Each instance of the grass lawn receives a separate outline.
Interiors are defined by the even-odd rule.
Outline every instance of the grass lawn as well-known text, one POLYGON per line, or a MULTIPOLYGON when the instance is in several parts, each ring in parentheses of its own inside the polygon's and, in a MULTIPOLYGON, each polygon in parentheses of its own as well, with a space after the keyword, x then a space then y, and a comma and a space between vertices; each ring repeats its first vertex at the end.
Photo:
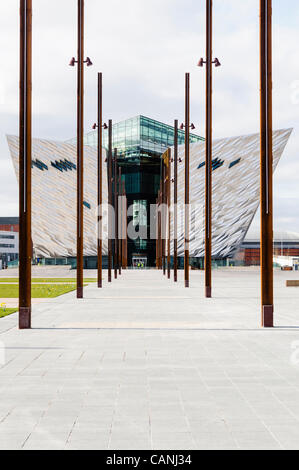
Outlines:
POLYGON ((0 308, 0 318, 2 318, 18 311, 18 309, 14 308, 7 308, 6 307, 5 312, 3 308, 0 308))
MULTIPOLYGON (((72 291, 76 289, 76 285, 73 283, 71 284, 45 284, 47 285, 40 284, 32 285, 32 298, 53 298, 64 294, 72 291)), ((19 294, 18 284, 4 284, 0 286, 0 301, 2 297, 3 298, 17 298, 19 294)))
MULTIPOLYGON (((47 282, 54 283, 67 283, 65 284, 72 283, 76 283, 76 278, 32 278, 32 283, 49 283, 47 282)), ((14 283, 19 281, 18 277, 12 278, 1 278, 0 276, 0 283, 7 283, 11 282, 14 283)), ((95 278, 85 278, 84 281, 86 283, 96 282, 98 280, 95 278)))

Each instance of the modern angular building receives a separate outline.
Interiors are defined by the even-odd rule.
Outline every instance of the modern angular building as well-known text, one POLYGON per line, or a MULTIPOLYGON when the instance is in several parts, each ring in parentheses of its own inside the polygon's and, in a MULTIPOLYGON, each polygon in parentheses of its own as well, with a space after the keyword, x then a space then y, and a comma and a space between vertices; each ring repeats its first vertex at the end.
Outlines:
MULTIPOLYGON (((33 138, 32 155, 33 229, 33 242, 34 252, 37 257, 64 259, 66 263, 75 263, 76 245, 76 141, 57 142, 33 138)), ((241 246, 253 218, 259 205, 259 134, 215 140, 213 144, 213 258, 224 260, 233 256, 241 246)), ((128 241, 128 261, 130 266, 134 255, 146 259, 147 266, 153 266, 155 262, 156 241, 150 238, 150 204, 155 204, 161 176, 162 154, 174 144, 174 127, 140 116, 139 116, 113 125, 113 146, 118 152, 118 163, 121 167, 129 205, 133 206, 132 214, 127 221, 136 226, 146 226, 148 237, 128 241)), ((205 144, 203 138, 192 134, 190 138, 190 187, 191 221, 190 256, 198 260, 202 259, 204 252, 204 190, 205 144)), ((97 131, 85 135, 84 210, 84 245, 85 267, 96 267, 97 230, 96 226, 97 204, 97 154, 96 149, 97 131)), ((273 132, 273 164, 275 170, 292 130, 287 129, 273 132)), ((181 160, 178 175, 178 203, 183 207, 184 195, 184 132, 179 130, 179 156, 181 160)), ((18 169, 19 141, 18 137, 8 136, 8 142, 17 177, 18 169)), ((103 167, 103 201, 107 203, 107 166, 104 150, 103 167)), ((178 237, 179 256, 183 256, 184 241, 183 224, 180 223, 178 237)), ((107 240, 103 241, 103 253, 107 255, 107 240)), ((103 133, 104 147, 107 147, 107 133, 103 133)))

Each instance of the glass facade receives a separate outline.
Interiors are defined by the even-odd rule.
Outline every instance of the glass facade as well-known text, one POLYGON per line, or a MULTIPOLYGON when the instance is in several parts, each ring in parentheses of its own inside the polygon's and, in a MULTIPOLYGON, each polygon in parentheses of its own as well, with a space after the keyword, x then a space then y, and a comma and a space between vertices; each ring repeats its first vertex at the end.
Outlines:
MULTIPOLYGON (((161 155, 170 147, 174 146, 174 127, 141 115, 113 124, 112 132, 112 148, 118 150, 118 163, 121 168, 123 180, 125 184, 128 206, 133 206, 133 215, 128 222, 132 221, 134 226, 145 226, 149 233, 150 217, 150 204, 155 204, 160 183, 161 155), (145 211, 147 212, 147 220, 143 220, 145 211)), ((148 239, 139 238, 134 240, 128 239, 128 262, 132 265, 132 259, 137 256, 146 256, 148 267, 155 264, 155 241, 150 240, 148 232, 148 239)), ((84 135, 84 144, 97 148, 97 129, 84 135)), ((178 145, 184 144, 185 134, 184 130, 178 130, 178 145)), ((106 150, 108 146, 108 130, 103 130, 103 146, 106 150)), ((190 143, 204 140, 203 138, 194 134, 190 134, 190 143)), ((72 143, 76 142, 75 138, 72 143)))
MULTIPOLYGON (((174 127, 143 116, 138 116, 113 124, 113 140, 112 147, 118 149, 118 155, 120 159, 125 158, 128 162, 137 163, 147 162, 151 158, 158 158, 170 147, 174 145, 174 127)), ((85 134, 84 140, 84 144, 96 147, 97 143, 97 130, 85 134)), ((185 133, 183 130, 178 130, 178 145, 184 144, 185 133)), ((108 130, 103 130, 103 147, 108 148, 108 130)), ((194 134, 190 134, 190 144, 205 139, 194 134)))

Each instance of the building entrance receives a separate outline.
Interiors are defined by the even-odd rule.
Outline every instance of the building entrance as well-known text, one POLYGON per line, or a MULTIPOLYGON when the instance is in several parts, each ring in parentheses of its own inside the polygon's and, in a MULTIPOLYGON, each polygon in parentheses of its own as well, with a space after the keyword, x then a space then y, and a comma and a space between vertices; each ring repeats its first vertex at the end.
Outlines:
POLYGON ((132 263, 133 269, 145 269, 147 266, 147 257, 145 256, 134 256, 133 254, 132 259, 132 263))

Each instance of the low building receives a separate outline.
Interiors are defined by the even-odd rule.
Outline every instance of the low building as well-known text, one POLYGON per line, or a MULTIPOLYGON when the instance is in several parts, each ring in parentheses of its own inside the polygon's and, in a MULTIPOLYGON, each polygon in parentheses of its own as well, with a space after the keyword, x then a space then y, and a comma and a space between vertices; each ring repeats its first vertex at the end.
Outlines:
POLYGON ((18 260, 19 252, 19 221, 17 217, 1 217, 0 220, 0 269, 7 267, 11 263, 18 260))
MULTIPOLYGON (((299 258, 299 233, 284 231, 274 231, 274 237, 273 250, 274 262, 281 265, 293 265, 293 263, 290 264, 290 259, 294 259, 299 258), (289 258, 288 263, 285 259, 289 258)), ((246 236, 239 251, 235 258, 243 264, 247 266, 260 265, 260 233, 256 230, 250 230, 246 236)))

